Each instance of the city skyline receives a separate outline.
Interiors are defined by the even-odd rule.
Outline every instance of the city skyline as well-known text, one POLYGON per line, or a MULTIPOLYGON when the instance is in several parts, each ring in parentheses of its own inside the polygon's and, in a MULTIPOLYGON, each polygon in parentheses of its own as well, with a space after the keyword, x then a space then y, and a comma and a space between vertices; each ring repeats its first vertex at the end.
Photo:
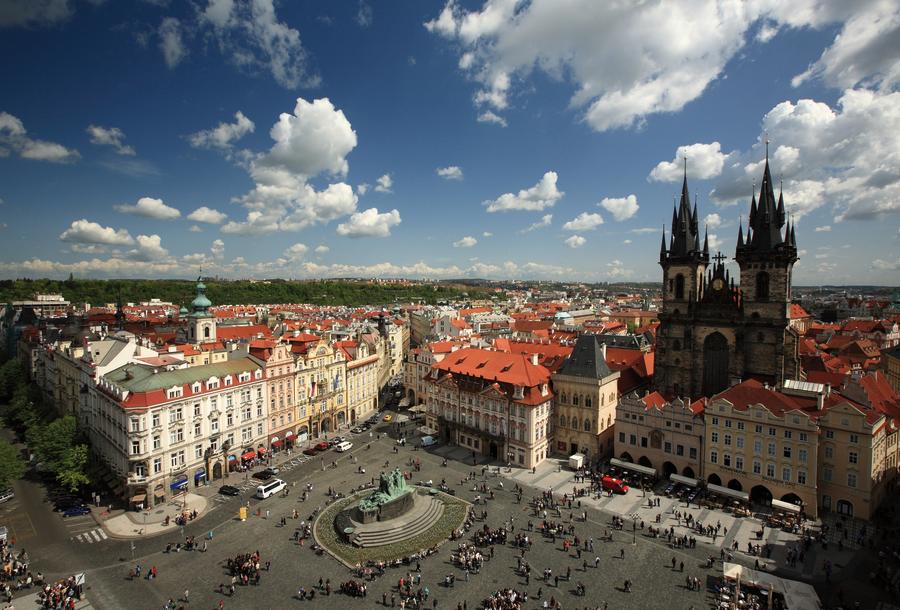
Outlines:
POLYGON ((893 3, 804 1, 785 9, 765 2, 702 2, 615 9, 584 1, 549 8, 549 2, 291 3, 210 1, 195 6, 164 2, 116 3, 56 0, 42 3, 13 2, 0 10, 1 47, 13 58, 2 71, 10 86, 0 98, 0 277, 195 277, 201 264, 205 273, 232 278, 384 277, 521 279, 583 281, 659 281, 656 251, 681 185, 685 156, 690 190, 697 194, 701 230, 709 228, 710 249, 733 257, 740 218, 746 222, 752 192, 758 191, 766 150, 797 234, 796 284, 900 284, 900 144, 895 135, 900 124, 900 52, 889 44, 900 17, 893 3))

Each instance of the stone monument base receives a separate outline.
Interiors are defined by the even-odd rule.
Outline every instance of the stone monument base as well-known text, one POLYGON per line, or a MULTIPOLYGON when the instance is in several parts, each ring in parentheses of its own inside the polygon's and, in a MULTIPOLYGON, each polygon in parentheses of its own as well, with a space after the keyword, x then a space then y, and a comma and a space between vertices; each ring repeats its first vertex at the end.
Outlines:
POLYGON ((359 523, 367 524, 376 521, 382 521, 396 518, 411 510, 415 501, 415 491, 411 489, 401 496, 370 510, 364 510, 358 505, 351 509, 351 519, 359 523))

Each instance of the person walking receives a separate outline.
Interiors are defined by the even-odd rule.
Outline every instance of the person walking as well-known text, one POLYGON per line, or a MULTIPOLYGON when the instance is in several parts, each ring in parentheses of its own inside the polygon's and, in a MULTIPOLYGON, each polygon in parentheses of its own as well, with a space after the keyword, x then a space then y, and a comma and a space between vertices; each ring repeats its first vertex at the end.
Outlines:
POLYGON ((185 603, 189 603, 189 590, 187 589, 185 589, 183 595, 183 600, 185 603))

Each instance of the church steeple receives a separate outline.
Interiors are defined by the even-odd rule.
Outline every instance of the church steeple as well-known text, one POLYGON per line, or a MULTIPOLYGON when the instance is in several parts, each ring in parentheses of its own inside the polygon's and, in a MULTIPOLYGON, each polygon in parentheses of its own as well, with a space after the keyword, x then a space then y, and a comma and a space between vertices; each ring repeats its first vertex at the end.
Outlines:
POLYGON ((668 260, 675 262, 708 262, 708 258, 701 249, 699 234, 699 217, 697 205, 695 200, 692 210, 686 170, 687 164, 685 159, 683 182, 680 200, 673 210, 672 225, 671 229, 672 233, 668 256, 668 260))
POLYGON ((662 264, 666 259, 667 252, 666 245, 666 240, 665 227, 663 226, 661 241, 660 254, 659 262, 662 264))

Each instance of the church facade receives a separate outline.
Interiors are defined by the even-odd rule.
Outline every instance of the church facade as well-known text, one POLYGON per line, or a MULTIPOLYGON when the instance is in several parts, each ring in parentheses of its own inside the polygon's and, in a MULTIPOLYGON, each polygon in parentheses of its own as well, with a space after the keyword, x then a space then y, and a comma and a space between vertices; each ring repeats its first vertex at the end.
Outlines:
POLYGON ((734 259, 740 270, 736 279, 725 266, 726 257, 720 253, 711 257, 706 235, 701 242, 696 201, 691 208, 686 171, 680 201, 674 211, 669 239, 663 231, 659 262, 663 270, 663 298, 656 350, 655 388, 664 396, 711 397, 746 378, 778 386, 786 379, 802 379, 798 352, 799 336, 790 325, 790 311, 792 268, 798 258, 794 228, 787 220, 782 193, 775 197, 767 158, 758 198, 753 195, 745 237, 742 220, 738 233, 734 259))

